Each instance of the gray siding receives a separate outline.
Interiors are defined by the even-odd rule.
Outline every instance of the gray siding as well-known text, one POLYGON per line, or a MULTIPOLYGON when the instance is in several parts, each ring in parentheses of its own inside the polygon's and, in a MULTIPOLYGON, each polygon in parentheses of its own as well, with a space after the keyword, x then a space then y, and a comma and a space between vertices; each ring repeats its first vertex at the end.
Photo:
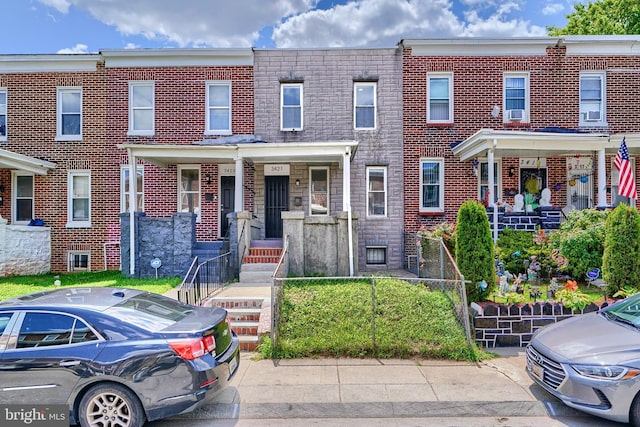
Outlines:
MULTIPOLYGON (((282 50, 256 49, 254 58, 255 134, 268 142, 303 142, 357 140, 359 145, 351 167, 351 191, 352 209, 358 217, 358 267, 361 272, 367 269, 365 253, 367 245, 387 246, 387 268, 402 268, 403 192, 402 118, 402 54, 400 49, 336 49, 282 50), (377 129, 369 131, 355 131, 353 123, 353 94, 354 80, 368 78, 377 78, 377 129), (300 78, 303 82, 303 130, 298 132, 280 132, 280 79, 300 78), (383 218, 368 218, 366 212, 366 166, 387 166, 387 216, 383 218)), ((290 209, 308 211, 308 167, 314 164, 291 164, 290 187, 290 209), (294 202, 294 197, 301 197, 302 203, 298 207, 294 202), (300 187, 295 186, 295 179, 300 179, 300 187)), ((342 210, 342 172, 336 162, 330 165, 331 211, 333 215, 342 210)), ((260 210, 260 184, 256 181, 256 210, 260 210)))

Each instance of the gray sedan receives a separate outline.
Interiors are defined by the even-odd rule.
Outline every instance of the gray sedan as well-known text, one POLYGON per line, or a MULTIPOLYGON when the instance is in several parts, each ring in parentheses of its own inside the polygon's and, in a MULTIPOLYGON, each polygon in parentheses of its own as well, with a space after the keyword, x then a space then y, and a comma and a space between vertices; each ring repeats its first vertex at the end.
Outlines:
POLYGON ((538 384, 569 406, 596 416, 619 422, 629 422, 636 427, 640 425, 640 293, 593 313, 577 316, 542 328, 536 332, 526 350, 528 375, 538 384))

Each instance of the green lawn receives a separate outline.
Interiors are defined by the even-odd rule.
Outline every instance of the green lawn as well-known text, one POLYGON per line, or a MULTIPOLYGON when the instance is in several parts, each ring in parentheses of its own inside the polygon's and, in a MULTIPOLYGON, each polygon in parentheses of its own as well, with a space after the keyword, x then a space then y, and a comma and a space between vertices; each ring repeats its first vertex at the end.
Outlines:
POLYGON ((350 281, 340 280, 324 280, 290 281, 285 285, 278 335, 277 348, 273 348, 271 340, 265 340, 259 351, 263 356, 281 358, 309 357, 320 356, 349 357, 409 358, 413 357, 461 360, 479 360, 490 356, 476 347, 467 345, 464 329, 455 317, 452 304, 445 294, 439 291, 431 291, 420 285, 414 285, 398 279, 379 279, 375 285, 375 305, 372 305, 372 292, 371 279, 350 281))
POLYGON ((103 271, 99 272, 88 272, 65 274, 53 274, 6 277, 0 277, 0 300, 11 298, 27 294, 56 288, 54 282, 59 279, 62 287, 77 287, 84 286, 94 287, 98 286, 111 287, 123 287, 139 289, 151 292, 162 294, 177 286, 181 283, 181 278, 137 279, 125 278, 120 271, 103 271))

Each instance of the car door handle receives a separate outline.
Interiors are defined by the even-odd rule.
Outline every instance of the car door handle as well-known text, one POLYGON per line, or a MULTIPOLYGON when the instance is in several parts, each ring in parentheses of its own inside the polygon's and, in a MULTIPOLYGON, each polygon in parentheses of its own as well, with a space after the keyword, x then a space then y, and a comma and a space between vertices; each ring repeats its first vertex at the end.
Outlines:
POLYGON ((78 366, 80 363, 80 361, 76 360, 73 360, 69 361, 64 361, 60 362, 60 366, 63 367, 67 367, 78 366))

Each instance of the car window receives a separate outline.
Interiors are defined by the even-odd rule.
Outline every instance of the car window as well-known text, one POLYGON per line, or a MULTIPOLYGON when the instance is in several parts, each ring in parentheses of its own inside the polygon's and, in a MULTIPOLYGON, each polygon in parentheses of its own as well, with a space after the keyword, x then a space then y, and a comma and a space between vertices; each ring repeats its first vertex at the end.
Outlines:
POLYGON ((179 302, 175 300, 155 294, 143 294, 130 298, 104 311, 113 316, 130 322, 135 325, 151 331, 160 331, 183 319, 193 312, 193 307, 179 302))
POLYGON ((21 326, 18 338, 17 348, 22 348, 63 345, 98 339, 95 335, 84 322, 68 315, 52 313, 38 313, 30 312, 26 314, 21 326))
POLYGON ((13 314, 14 313, 8 312, 2 312, 4 313, 0 313, 0 334, 1 336, 4 332, 6 327, 13 314))

